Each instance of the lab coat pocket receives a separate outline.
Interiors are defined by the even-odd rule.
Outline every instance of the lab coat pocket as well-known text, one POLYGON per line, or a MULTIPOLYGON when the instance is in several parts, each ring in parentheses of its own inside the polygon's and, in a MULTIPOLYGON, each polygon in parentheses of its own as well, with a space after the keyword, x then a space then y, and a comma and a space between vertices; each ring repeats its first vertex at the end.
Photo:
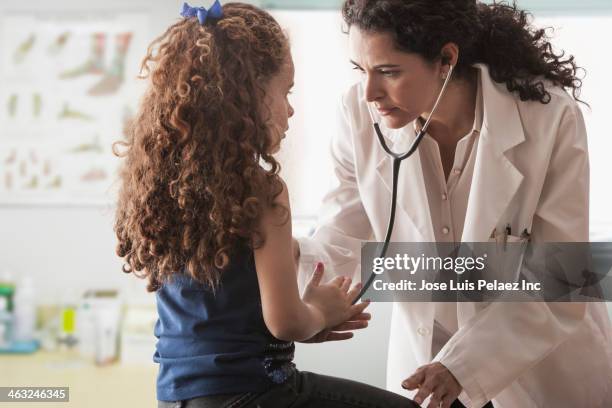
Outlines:
POLYGON ((487 293, 487 297, 490 296, 498 297, 507 296, 513 297, 514 291, 518 284, 525 253, 528 241, 528 237, 524 236, 507 235, 501 239, 497 237, 490 238, 482 255, 486 259, 485 263, 486 267, 483 276, 484 280, 489 284, 493 285, 495 290, 487 293), (502 286, 513 289, 505 292, 497 289, 502 286))

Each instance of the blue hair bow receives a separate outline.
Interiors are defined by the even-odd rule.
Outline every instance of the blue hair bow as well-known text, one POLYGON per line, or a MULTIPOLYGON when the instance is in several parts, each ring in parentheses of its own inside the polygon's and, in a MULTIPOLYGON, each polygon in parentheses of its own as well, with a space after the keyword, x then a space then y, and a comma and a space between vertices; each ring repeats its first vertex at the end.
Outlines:
POLYGON ((215 0, 212 6, 207 10, 203 7, 191 7, 188 3, 184 2, 180 15, 186 18, 198 16, 197 17, 201 25, 205 24, 207 17, 210 17, 216 19, 221 19, 223 16, 223 12, 222 7, 219 0, 215 0))

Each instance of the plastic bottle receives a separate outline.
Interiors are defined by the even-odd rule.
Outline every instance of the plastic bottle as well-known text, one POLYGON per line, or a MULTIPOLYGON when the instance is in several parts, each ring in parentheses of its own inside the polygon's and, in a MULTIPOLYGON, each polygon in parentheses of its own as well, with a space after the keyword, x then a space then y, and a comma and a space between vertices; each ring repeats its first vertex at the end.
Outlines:
POLYGON ((66 290, 62 295, 60 318, 60 322, 58 343, 62 349, 69 348, 67 349, 72 349, 78 342, 76 335, 77 310, 78 296, 76 290, 66 290))
POLYGON ((8 298, 0 295, 0 348, 9 347, 12 342, 12 322, 13 318, 12 314, 8 312, 8 298))
POLYGON ((14 299, 13 298, 15 289, 11 273, 4 271, 0 277, 0 297, 3 297, 7 299, 7 304, 5 308, 9 313, 13 313, 13 303, 14 299))
POLYGON ((13 307, 14 285, 11 276, 11 274, 5 271, 0 276, 0 347, 5 348, 10 346, 12 342, 13 332, 13 323, 14 319, 13 312, 13 307))
POLYGON ((118 308, 111 307, 107 307, 96 310, 96 338, 95 361, 97 365, 105 365, 113 363, 118 358, 118 335, 120 312, 118 308))
POLYGON ((17 286, 14 298, 14 326, 14 335, 13 339, 16 341, 30 341, 34 340, 36 321, 36 300, 35 291, 32 279, 28 277, 22 279, 21 283, 17 286))
POLYGON ((80 300, 77 311, 76 334, 78 341, 78 349, 81 356, 87 359, 93 359, 95 355, 96 336, 95 327, 95 311, 92 307, 91 299, 86 295, 80 300))

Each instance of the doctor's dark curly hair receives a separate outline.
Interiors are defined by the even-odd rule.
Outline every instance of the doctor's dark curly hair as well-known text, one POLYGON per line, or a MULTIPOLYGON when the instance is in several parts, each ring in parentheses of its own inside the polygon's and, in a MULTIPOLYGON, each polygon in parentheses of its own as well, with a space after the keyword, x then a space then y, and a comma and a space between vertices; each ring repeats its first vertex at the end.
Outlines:
POLYGON ((127 141, 115 144, 115 153, 125 158, 120 175, 121 186, 116 214, 115 231, 118 239, 117 254, 125 260, 123 271, 148 279, 148 291, 155 291, 172 274, 185 272, 195 279, 214 288, 237 247, 259 247, 265 239, 258 227, 263 209, 276 206, 272 203, 282 190, 282 182, 278 176, 280 165, 269 153, 273 144, 268 129, 269 109, 263 104, 266 84, 282 67, 289 55, 288 40, 278 24, 267 12, 247 4, 229 3, 223 6, 224 18, 201 25, 196 18, 180 19, 150 45, 141 67, 142 78, 151 78, 136 117, 127 130, 127 141))
POLYGON ((555 85, 571 90, 573 96, 578 102, 582 81, 577 76, 578 68, 572 55, 564 59, 564 53, 555 53, 544 29, 537 29, 531 26, 529 14, 506 2, 487 4, 474 0, 345 0, 342 11, 345 22, 350 26, 354 25, 365 31, 388 32, 394 37, 398 49, 420 55, 430 62, 440 59, 440 51, 445 44, 452 42, 459 46, 459 58, 455 71, 458 77, 464 76, 473 63, 483 63, 488 65, 492 79, 499 83, 505 83, 508 91, 518 93, 520 99, 538 101, 545 104, 551 100, 550 95, 545 89, 542 79, 547 79, 555 85))

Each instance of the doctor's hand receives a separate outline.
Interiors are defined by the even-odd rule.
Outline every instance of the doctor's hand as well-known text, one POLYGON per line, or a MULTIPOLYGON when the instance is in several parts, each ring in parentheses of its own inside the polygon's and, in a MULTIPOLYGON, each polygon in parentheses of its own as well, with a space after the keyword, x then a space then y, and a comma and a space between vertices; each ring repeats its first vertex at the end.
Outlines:
POLYGON ((457 398, 463 389, 450 371, 442 364, 439 361, 419 367, 415 373, 402 382, 402 387, 409 390, 419 389, 413 400, 420 404, 430 395, 432 396, 427 408, 449 408, 457 398))

